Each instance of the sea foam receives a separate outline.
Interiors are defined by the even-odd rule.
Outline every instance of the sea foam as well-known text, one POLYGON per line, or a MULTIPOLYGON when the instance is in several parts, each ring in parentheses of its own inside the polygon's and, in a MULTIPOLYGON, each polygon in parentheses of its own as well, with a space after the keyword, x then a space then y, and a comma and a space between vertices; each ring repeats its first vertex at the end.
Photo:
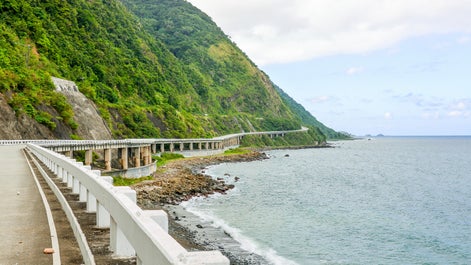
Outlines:
POLYGON ((299 265, 298 263, 281 256, 273 249, 261 244, 254 239, 247 236, 239 229, 230 225, 226 221, 216 216, 212 211, 204 211, 194 206, 196 206, 209 200, 216 200, 223 195, 217 193, 206 198, 204 197, 196 197, 180 204, 185 210, 196 216, 204 222, 211 224, 212 227, 221 229, 240 244, 240 248, 244 250, 261 256, 274 265, 299 265))

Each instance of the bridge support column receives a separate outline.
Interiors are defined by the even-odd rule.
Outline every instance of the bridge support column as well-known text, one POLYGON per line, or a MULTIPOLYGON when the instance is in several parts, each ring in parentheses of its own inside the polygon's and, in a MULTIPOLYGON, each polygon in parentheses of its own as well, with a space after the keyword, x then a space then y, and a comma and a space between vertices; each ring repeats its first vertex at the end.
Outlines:
POLYGON ((184 149, 184 144, 182 141, 180 144, 179 142, 180 151, 183 151, 184 149))
POLYGON ((149 153, 149 147, 147 146, 143 146, 145 147, 141 147, 141 155, 143 162, 144 166, 147 165, 148 165, 148 159, 149 155, 150 151, 149 153))
POLYGON ((151 146, 148 146, 147 149, 147 160, 146 165, 148 165, 152 163, 152 150, 151 146))
MULTIPOLYGON (((133 256, 136 254, 134 249, 122 231, 120 227, 111 216, 110 233, 110 248, 114 253, 114 255, 127 257, 128 256, 133 256)), ((136 192, 128 187, 121 187, 123 188, 118 188, 118 192, 126 196, 134 203, 136 203, 136 192)), ((120 225, 125 225, 124 223, 120 225)))
POLYGON ((93 152, 90 148, 89 150, 86 150, 85 153, 85 165, 91 165, 92 163, 92 159, 93 155, 92 157, 93 152))
POLYGON ((140 148, 138 147, 136 148, 134 148, 134 158, 133 156, 134 162, 134 167, 140 167, 140 148))
POLYGON ((126 170, 127 168, 128 170, 128 148, 124 147, 126 148, 120 148, 118 149, 118 153, 120 157, 120 159, 119 159, 122 169, 126 170))
POLYGON ((65 151, 64 154, 66 157, 73 158, 73 151, 71 150, 69 151, 65 151))
POLYGON ((165 150, 165 145, 166 144, 162 143, 160 145, 160 151, 162 154, 165 150))
POLYGON ((174 143, 170 143, 170 152, 173 152, 174 150, 174 143))
POLYGON ((201 150, 202 150, 202 143, 200 142, 198 142, 198 149, 201 150))
POLYGON ((193 150, 194 146, 193 148, 194 143, 192 141, 189 145, 190 150, 193 150))
POLYGON ((111 149, 104 149, 104 155, 105 165, 105 169, 106 171, 110 171, 111 169, 111 149))

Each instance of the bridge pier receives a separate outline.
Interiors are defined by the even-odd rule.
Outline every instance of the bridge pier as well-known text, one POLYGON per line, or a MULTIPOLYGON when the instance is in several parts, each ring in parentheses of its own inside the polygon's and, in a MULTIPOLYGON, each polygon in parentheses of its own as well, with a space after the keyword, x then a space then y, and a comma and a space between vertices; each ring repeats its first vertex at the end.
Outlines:
POLYGON ((111 149, 104 149, 104 153, 105 169, 106 171, 110 171, 111 169, 111 149))
POLYGON ((67 150, 69 151, 65 151, 64 154, 65 156, 69 158, 73 158, 73 151, 71 150, 67 150))
POLYGON ((93 154, 93 150, 91 149, 87 149, 89 150, 85 150, 85 163, 83 164, 87 165, 91 165, 93 161, 92 162, 93 154))
POLYGON ((124 147, 126 148, 119 148, 118 151, 118 156, 121 166, 122 169, 124 170, 128 169, 128 148, 124 147))
POLYGON ((133 155, 133 157, 134 167, 140 167, 140 147, 136 147, 132 149, 133 155))
POLYGON ((151 150, 151 154, 153 154, 157 153, 157 144, 151 144, 150 146, 151 150))
POLYGON ((152 163, 152 153, 151 146, 147 146, 146 148, 147 152, 147 160, 145 164, 146 165, 148 165, 152 163))

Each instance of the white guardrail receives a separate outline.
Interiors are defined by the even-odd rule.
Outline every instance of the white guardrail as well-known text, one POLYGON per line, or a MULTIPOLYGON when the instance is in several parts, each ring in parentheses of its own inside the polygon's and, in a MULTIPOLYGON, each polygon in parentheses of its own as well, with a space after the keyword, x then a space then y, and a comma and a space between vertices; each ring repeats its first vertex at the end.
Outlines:
MULTIPOLYGON (((29 150, 60 178, 72 188, 73 192, 79 194, 79 200, 87 203, 87 211, 92 212, 96 211, 98 227, 110 227, 110 247, 116 256, 137 256, 137 265, 165 264, 186 265, 200 265, 204 264, 217 265, 229 265, 229 260, 218 251, 209 251, 189 252, 185 249, 173 238, 168 233, 168 218, 165 212, 156 210, 146 211, 136 205, 136 192, 128 187, 113 187, 109 177, 101 177, 99 171, 95 171, 70 158, 34 144, 26 144, 29 150)), ((92 261, 86 264, 94 264, 92 261)), ((88 259, 84 257, 85 262, 88 259)))

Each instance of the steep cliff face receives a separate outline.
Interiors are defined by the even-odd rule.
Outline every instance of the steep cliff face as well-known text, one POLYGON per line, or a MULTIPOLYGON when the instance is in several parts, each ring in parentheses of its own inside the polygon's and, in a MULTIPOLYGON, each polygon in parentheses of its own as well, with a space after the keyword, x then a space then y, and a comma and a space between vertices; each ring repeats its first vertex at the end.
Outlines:
MULTIPOLYGON (((62 88, 56 92, 61 93, 66 97, 68 102, 72 107, 74 111, 76 121, 78 125, 77 129, 73 130, 62 121, 60 119, 55 110, 45 105, 38 107, 49 113, 57 115, 52 119, 56 125, 56 129, 52 130, 46 126, 39 123, 34 119, 26 114, 22 113, 16 113, 8 103, 8 99, 2 94, 0 94, 0 139, 55 139, 59 138, 66 139, 70 138, 74 134, 84 139, 112 139, 111 131, 99 113, 95 104, 81 93, 77 90, 70 89, 69 85, 62 84, 62 88)), ((63 81, 70 84, 74 82, 63 81)))
POLYGON ((40 124, 33 119, 27 115, 16 115, 12 108, 7 104, 7 100, 4 95, 0 94, 0 139, 13 139, 17 140, 22 139, 54 139, 53 133, 45 126, 40 124))
POLYGON ((56 91, 64 95, 67 99, 68 103, 72 106, 74 113, 74 118, 78 125, 74 132, 76 134, 85 139, 112 139, 112 135, 110 129, 104 120, 100 115, 98 110, 95 104, 79 91, 78 87, 74 82, 53 77, 52 79, 56 89, 56 91))

